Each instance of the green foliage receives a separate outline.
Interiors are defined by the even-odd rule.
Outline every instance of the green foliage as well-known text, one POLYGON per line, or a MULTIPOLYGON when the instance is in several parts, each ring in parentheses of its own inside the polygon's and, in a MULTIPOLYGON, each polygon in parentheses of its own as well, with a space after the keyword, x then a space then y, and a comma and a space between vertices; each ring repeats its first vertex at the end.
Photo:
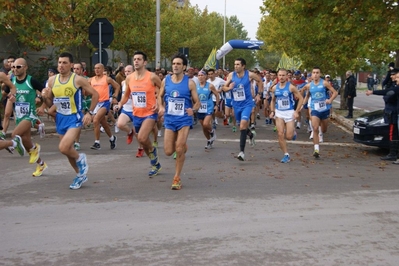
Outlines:
POLYGON ((308 0, 304 1, 284 0, 264 0, 261 9, 264 15, 257 33, 259 39, 264 40, 268 51, 280 53, 284 51, 290 56, 299 56, 303 63, 302 67, 309 69, 316 65, 321 67, 324 73, 339 75, 349 69, 355 70, 370 68, 369 63, 376 64, 392 61, 389 55, 391 51, 399 51, 399 41, 397 37, 399 33, 399 13, 397 1, 370 1, 366 0, 354 1, 349 1, 332 0, 326 1, 308 0))
MULTIPOLYGON (((55 1, 33 0, 9 0, 0 2, 0 36, 11 33, 17 36, 18 42, 33 50, 41 50, 48 46, 58 47, 61 52, 67 50, 72 52, 75 58, 81 59, 80 48, 86 46, 92 47, 88 39, 88 28, 95 18, 108 18, 114 27, 114 41, 110 44, 110 49, 126 51, 129 59, 135 50, 142 50, 148 54, 150 61, 155 58, 156 1, 157 0, 137 0, 133 1, 111 0, 61 0, 55 1)), ((209 54, 214 47, 220 48, 223 44, 223 30, 224 16, 213 12, 209 13, 207 9, 202 11, 196 6, 192 6, 189 2, 182 7, 178 7, 176 0, 161 0, 161 47, 162 57, 169 58, 178 51, 178 47, 190 47, 190 60, 196 67, 202 67, 209 54)), ((235 15, 226 20, 226 41, 233 39, 248 39, 242 24, 235 15)), ((232 66, 235 58, 241 56, 247 59, 248 65, 255 64, 252 51, 234 51, 226 57, 226 62, 232 66)))

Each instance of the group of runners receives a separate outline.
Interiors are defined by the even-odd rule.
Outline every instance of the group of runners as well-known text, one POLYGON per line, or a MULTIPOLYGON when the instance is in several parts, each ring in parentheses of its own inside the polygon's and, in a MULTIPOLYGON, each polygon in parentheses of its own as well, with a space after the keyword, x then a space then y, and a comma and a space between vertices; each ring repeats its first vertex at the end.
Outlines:
POLYGON ((257 72, 247 70, 245 58, 237 58, 234 63, 234 71, 224 74, 223 78, 216 75, 217 70, 199 70, 197 75, 187 75, 188 60, 184 55, 178 54, 172 58, 172 73, 167 75, 159 75, 146 69, 147 55, 139 50, 133 54, 133 65, 129 65, 124 68, 126 78, 120 85, 107 75, 104 65, 96 64, 94 68, 95 75, 89 79, 83 75, 84 68, 81 63, 74 63, 72 55, 68 53, 60 53, 58 60, 58 74, 51 76, 44 87, 27 74, 28 65, 25 59, 19 58, 12 63, 13 77, 0 74, 0 82, 9 88, 6 110, 13 105, 17 123, 9 141, 1 136, 0 149, 16 150, 23 157, 26 151, 30 154, 29 163, 38 163, 33 176, 39 176, 49 167, 40 157, 40 145, 31 141, 31 127, 40 127, 39 116, 45 112, 54 117, 57 132, 60 136, 59 151, 66 156, 76 174, 69 188, 78 190, 87 179, 89 166, 87 156, 80 152, 79 137, 83 126, 92 124, 94 128, 94 143, 90 149, 100 150, 100 127, 108 135, 111 149, 116 149, 117 137, 113 135, 107 120, 110 112, 119 113, 116 127, 127 134, 126 143, 131 144, 135 135, 141 150, 148 156, 150 163, 149 177, 155 177, 162 168, 156 141, 151 141, 150 136, 152 132, 155 139, 160 123, 165 127, 164 138, 164 153, 168 156, 174 155, 176 160, 171 189, 181 190, 181 173, 184 166, 188 135, 195 119, 199 121, 206 140, 205 149, 212 149, 216 136, 216 122, 218 117, 223 119, 224 124, 233 123, 232 131, 239 129, 239 150, 236 159, 245 161, 245 148, 248 137, 251 147, 255 145, 256 132, 255 127, 257 112, 263 107, 267 125, 274 123, 277 131, 279 144, 283 153, 282 164, 290 161, 286 140, 296 139, 296 128, 300 127, 300 118, 303 109, 307 109, 313 137, 314 146, 313 157, 320 158, 319 142, 327 128, 331 104, 337 93, 328 81, 321 78, 321 70, 316 66, 309 77, 290 78, 289 71, 282 69, 266 72, 264 77, 257 72), (41 104, 39 108, 35 108, 39 99, 41 104), (118 102, 118 95, 121 90, 122 95, 118 102), (113 89, 110 97, 109 90, 111 85, 113 89))

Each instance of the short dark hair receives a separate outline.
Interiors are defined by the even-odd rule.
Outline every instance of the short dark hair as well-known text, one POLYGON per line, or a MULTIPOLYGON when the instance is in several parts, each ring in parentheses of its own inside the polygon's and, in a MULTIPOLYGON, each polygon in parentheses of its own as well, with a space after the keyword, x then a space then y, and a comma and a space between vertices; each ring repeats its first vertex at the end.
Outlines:
POLYGON ((59 57, 60 58, 64 57, 68 57, 71 64, 72 62, 73 64, 73 58, 72 54, 67 52, 64 52, 60 54, 59 57))
POLYGON ((246 60, 242 58, 238 58, 234 60, 236 61, 240 61, 243 66, 246 66, 246 60))
POLYGON ((143 60, 146 61, 147 61, 147 56, 144 52, 140 51, 135 51, 133 55, 133 57, 136 55, 142 55, 143 56, 143 60))
POLYGON ((321 68, 319 66, 315 66, 314 65, 313 70, 317 69, 320 70, 321 73, 321 68))
POLYGON ((187 66, 188 62, 187 58, 184 54, 178 53, 172 57, 172 63, 173 61, 173 60, 177 58, 182 59, 184 67, 185 66, 187 66))
POLYGON ((209 71, 215 72, 215 69, 211 68, 207 70, 207 73, 211 72, 209 71))
POLYGON ((268 73, 273 74, 277 74, 277 71, 273 70, 269 70, 271 71, 268 73))
POLYGON ((6 59, 12 59, 16 60, 17 58, 15 56, 11 55, 6 59))

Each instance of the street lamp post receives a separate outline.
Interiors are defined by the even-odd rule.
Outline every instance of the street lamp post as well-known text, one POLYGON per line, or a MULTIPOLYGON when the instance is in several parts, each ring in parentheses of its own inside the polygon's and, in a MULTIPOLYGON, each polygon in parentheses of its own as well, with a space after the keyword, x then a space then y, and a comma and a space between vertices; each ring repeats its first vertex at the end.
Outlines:
MULTIPOLYGON (((223 42, 223 46, 226 42, 226 1, 228 0, 225 0, 224 13, 224 29, 223 42)), ((223 71, 225 68, 225 56, 223 56, 223 71)))
POLYGON ((160 37, 161 39, 160 22, 160 0, 157 0, 156 3, 156 45, 155 49, 156 57, 155 62, 156 68, 160 68, 160 58, 161 42, 160 37))

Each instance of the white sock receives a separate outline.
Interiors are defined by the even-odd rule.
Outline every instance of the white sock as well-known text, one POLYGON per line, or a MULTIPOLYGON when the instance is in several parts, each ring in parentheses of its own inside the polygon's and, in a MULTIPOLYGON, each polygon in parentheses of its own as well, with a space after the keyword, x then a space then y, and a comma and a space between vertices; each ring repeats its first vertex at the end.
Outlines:
POLYGON ((315 144, 314 147, 315 150, 319 150, 319 144, 315 144))

